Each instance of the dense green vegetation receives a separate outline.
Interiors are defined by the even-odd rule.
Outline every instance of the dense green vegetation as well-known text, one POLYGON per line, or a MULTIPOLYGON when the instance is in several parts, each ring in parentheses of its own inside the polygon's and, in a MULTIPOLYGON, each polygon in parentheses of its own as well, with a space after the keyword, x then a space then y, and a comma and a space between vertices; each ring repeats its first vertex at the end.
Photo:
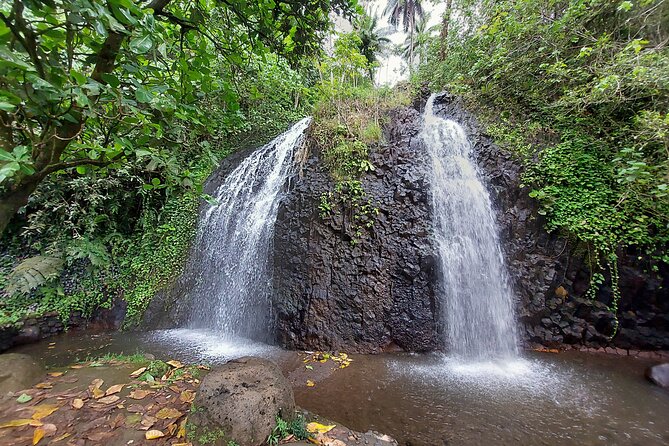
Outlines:
POLYGON ((428 59, 421 66, 415 81, 428 83, 435 90, 446 88, 467 98, 479 111, 495 140, 510 147, 526 164, 524 181, 532 190, 529 195, 539 201, 549 230, 559 230, 580 241, 590 251, 595 286, 604 282, 604 272, 610 277, 616 291, 618 256, 627 250, 660 261, 668 262, 666 247, 669 240, 669 64, 669 4, 664 1, 555 0, 487 1, 454 0, 445 14, 446 32, 434 38, 428 59))
POLYGON ((158 0, 148 3, 119 0, 102 3, 77 0, 23 2, 16 0, 0 7, 0 52, 0 229, 2 241, 0 324, 16 322, 26 315, 57 311, 65 321, 73 310, 88 313, 120 296, 129 303, 127 323, 136 322, 153 294, 180 270, 193 234, 204 181, 220 159, 234 149, 266 141, 306 114, 317 99, 318 70, 315 61, 321 52, 321 41, 329 29, 331 11, 350 17, 356 10, 355 1, 341 0, 249 2, 189 2, 158 0))

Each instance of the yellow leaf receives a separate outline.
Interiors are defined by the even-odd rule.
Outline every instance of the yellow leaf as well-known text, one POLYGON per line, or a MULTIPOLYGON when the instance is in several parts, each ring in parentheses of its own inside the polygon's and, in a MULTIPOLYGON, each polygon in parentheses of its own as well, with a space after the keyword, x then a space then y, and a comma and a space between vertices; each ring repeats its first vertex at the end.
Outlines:
POLYGON ((49 389, 53 388, 53 384, 44 382, 43 382, 35 385, 34 387, 38 389, 49 389))
POLYGON ((58 377, 63 375, 65 373, 63 372, 52 372, 48 373, 49 376, 54 377, 58 377))
POLYGON ((78 364, 77 365, 73 365, 69 367, 72 369, 80 369, 84 367, 84 365, 78 364))
POLYGON ((18 427, 23 426, 30 424, 32 420, 30 419, 16 419, 0 424, 0 428, 18 427))
POLYGON ((177 369, 182 368, 183 366, 183 365, 180 361, 174 360, 170 360, 165 363, 177 369))
POLYGON ((116 395, 112 395, 110 396, 104 397, 99 399, 98 402, 102 404, 112 404, 120 400, 120 397, 116 395))
POLYGON ((51 441, 53 442, 57 442, 69 437, 73 434, 70 433, 66 433, 58 437, 51 441))
POLYGON ((84 403, 83 399, 77 398, 73 400, 71 404, 74 409, 80 409, 83 407, 84 403))
POLYGON ((157 412, 156 417, 159 419, 165 419, 178 418, 183 415, 181 412, 174 408, 163 408, 157 412))
POLYGON ((100 389, 96 387, 94 387, 91 389, 91 393, 93 397, 93 398, 98 399, 104 396, 105 392, 100 389))
POLYGON ((109 396, 119 392, 123 389, 124 385, 125 384, 118 384, 110 387, 109 388, 105 393, 105 396, 109 396))
POLYGON ((179 426, 179 428, 177 432, 177 438, 185 438, 186 436, 186 426, 188 417, 185 417, 181 422, 179 426))
POLYGON ((337 426, 335 425, 325 425, 315 422, 311 422, 307 424, 306 428, 308 432, 313 433, 326 433, 330 431, 337 426))
POLYGON ((315 385, 315 383, 311 380, 307 380, 306 385, 308 387, 314 387, 315 385))
POLYGON ((129 375, 131 378, 135 378, 138 377, 147 370, 147 367, 143 367, 134 371, 129 375))
POLYGON ((152 392, 140 389, 135 389, 128 395, 130 399, 140 400, 144 398, 152 392))
POLYGON ((40 420, 50 415, 60 407, 46 404, 42 404, 40 405, 34 406, 35 411, 32 416, 32 420, 40 420))
POLYGON ((194 392, 190 390, 184 390, 180 395, 180 401, 181 401, 185 403, 192 403, 195 397, 195 392, 194 392))
POLYGON ((159 430, 150 430, 145 433, 145 437, 147 440, 151 440, 161 438, 165 436, 165 434, 159 430))
POLYGON ((43 429, 39 427, 34 430, 34 431, 32 443, 33 445, 37 445, 42 438, 43 438, 45 433, 43 429))

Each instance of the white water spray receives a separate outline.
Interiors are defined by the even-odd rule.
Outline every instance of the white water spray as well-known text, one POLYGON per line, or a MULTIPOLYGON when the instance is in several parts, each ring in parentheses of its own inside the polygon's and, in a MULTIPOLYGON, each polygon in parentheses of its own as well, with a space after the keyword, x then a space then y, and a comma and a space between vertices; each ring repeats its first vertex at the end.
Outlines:
POLYGON ((431 186, 436 240, 439 254, 445 295, 442 299, 450 354, 455 357, 478 361, 516 357, 518 352, 513 305, 513 296, 508 281, 490 197, 480 178, 469 141, 463 128, 454 121, 443 119, 435 115, 433 109, 435 95, 431 95, 426 105, 421 136, 428 150, 432 165, 431 186))
POLYGON ((217 190, 214 197, 217 203, 206 210, 198 225, 198 230, 188 269, 185 273, 193 279, 193 286, 187 291, 190 295, 190 316, 188 322, 189 328, 202 328, 218 332, 223 339, 235 339, 242 338, 264 341, 272 341, 271 290, 272 276, 270 256, 273 230, 280 202, 282 189, 287 180, 295 171, 295 151, 300 146, 311 119, 305 118, 271 142, 258 149, 241 162, 237 168, 229 174, 217 190))

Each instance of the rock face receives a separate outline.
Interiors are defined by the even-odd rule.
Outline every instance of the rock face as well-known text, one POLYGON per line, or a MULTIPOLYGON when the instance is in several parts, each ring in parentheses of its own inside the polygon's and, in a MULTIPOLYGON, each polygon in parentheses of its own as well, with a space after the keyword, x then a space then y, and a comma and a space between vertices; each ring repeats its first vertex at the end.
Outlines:
POLYGON ((275 416, 280 415, 285 419, 291 419, 295 411, 295 404, 292 389, 289 383, 275 364, 269 361, 250 357, 245 357, 230 362, 212 371, 202 380, 194 403, 195 409, 189 416, 189 420, 197 427, 197 435, 213 435, 226 441, 233 440, 242 446, 261 446, 275 427, 275 416))
POLYGON ((411 351, 433 350, 440 345, 437 323, 436 275, 435 258, 430 236, 430 213, 427 156, 419 141, 420 115, 415 109, 406 108, 393 113, 385 137, 386 142, 370 149, 370 160, 376 168, 362 179, 364 189, 378 211, 374 224, 357 235, 352 222, 354 218, 346 207, 323 218, 318 212, 321 195, 333 189, 333 183, 320 160, 318 150, 312 149, 303 169, 303 175, 293 183, 279 210, 274 234, 274 283, 279 342, 288 348, 372 352, 399 348, 411 351))
POLYGON ((615 338, 615 318, 607 306, 613 297, 609 282, 599 289, 594 300, 585 297, 589 282, 590 270, 586 251, 556 234, 549 234, 544 229, 544 220, 538 213, 537 203, 528 196, 529 189, 521 186, 521 163, 505 150, 495 145, 458 98, 444 93, 435 102, 439 104, 438 113, 459 122, 466 130, 496 207, 502 242, 517 298, 517 315, 522 328, 519 333, 525 341, 553 347, 563 344, 577 344, 592 347, 614 346, 625 349, 669 349, 669 267, 662 265, 656 274, 647 271, 648 267, 632 252, 621 255, 619 263, 621 298, 618 315, 620 325, 615 338))
POLYGON ((43 378, 45 371, 44 367, 28 355, 15 353, 6 353, 0 355, 0 397, 10 392, 14 392, 31 387, 43 378))
POLYGON ((646 370, 646 376, 650 381, 659 386, 665 388, 669 389, 669 363, 666 363, 650 367, 646 370))

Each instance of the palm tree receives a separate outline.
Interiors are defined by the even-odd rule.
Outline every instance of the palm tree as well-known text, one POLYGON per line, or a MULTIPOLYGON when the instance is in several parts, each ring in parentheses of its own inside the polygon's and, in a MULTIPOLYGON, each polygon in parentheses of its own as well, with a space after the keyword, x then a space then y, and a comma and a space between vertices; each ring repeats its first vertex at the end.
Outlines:
POLYGON ((354 29, 361 41, 359 48, 360 52, 366 59, 369 65, 368 72, 371 81, 374 82, 374 65, 377 61, 377 54, 381 53, 390 41, 386 36, 389 32, 385 29, 377 30, 378 22, 378 17, 375 15, 364 14, 357 19, 354 24, 354 29))
MULTIPOLYGON (((396 27, 402 22, 404 32, 409 32, 409 39, 413 42, 415 24, 417 18, 423 17, 424 13, 422 5, 422 0, 389 0, 385 10, 383 14, 389 14, 388 20, 390 24, 396 27)), ((413 63, 413 50, 410 51, 409 58, 409 66, 412 67, 413 63)), ((411 47, 413 48, 413 43, 411 43, 411 47)))
POLYGON ((408 61, 411 69, 412 59, 414 54, 418 54, 420 62, 426 61, 427 51, 432 35, 436 28, 435 26, 428 28, 428 23, 430 18, 430 14, 425 14, 419 21, 415 23, 414 32, 414 37, 407 36, 404 43, 400 48, 400 55, 408 61))

